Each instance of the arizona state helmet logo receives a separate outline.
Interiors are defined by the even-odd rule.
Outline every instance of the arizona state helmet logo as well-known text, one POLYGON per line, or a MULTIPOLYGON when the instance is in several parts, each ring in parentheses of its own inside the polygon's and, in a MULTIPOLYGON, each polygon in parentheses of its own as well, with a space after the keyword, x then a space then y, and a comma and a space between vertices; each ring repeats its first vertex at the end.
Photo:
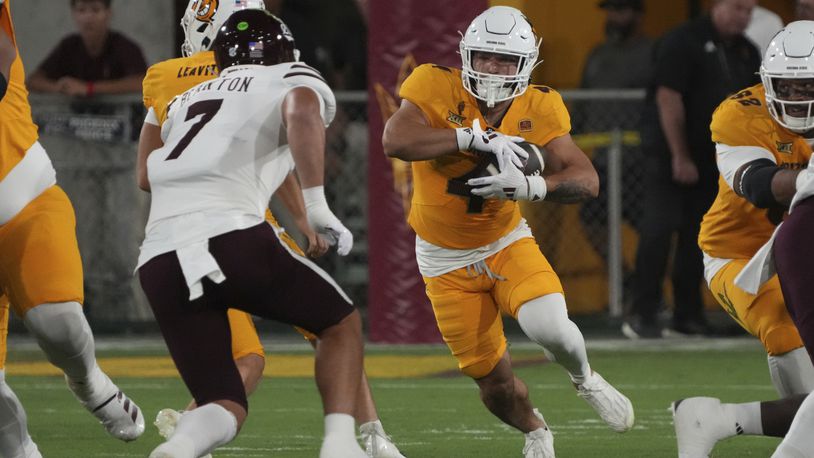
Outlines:
POLYGON ((192 7, 196 14, 194 18, 198 21, 206 23, 211 23, 219 5, 219 0, 198 0, 192 7))

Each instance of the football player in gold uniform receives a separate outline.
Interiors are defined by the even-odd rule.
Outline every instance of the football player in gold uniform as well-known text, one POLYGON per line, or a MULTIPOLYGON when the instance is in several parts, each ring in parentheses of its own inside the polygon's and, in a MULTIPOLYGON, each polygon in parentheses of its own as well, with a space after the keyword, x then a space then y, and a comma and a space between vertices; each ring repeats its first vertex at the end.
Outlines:
POLYGON ((635 419, 630 401, 590 368, 581 331, 568 318, 560 279, 540 251, 518 207, 516 200, 577 202, 597 196, 599 179, 589 160, 570 138, 570 119, 559 93, 545 86, 528 85, 536 61, 539 43, 535 31, 521 12, 513 8, 500 6, 488 9, 473 21, 460 43, 463 70, 434 65, 419 65, 401 86, 402 105, 386 124, 382 143, 389 156, 412 162, 414 192, 408 221, 417 234, 416 256, 441 333, 462 371, 477 382, 483 403, 501 420, 526 434, 525 457, 554 457, 552 436, 539 412, 530 403, 526 386, 513 374, 501 320, 501 312, 516 318, 526 334, 567 370, 579 393, 615 432, 630 430, 635 419), (524 176, 519 166, 526 153, 515 143, 524 139, 546 148, 545 176, 524 176), (477 177, 489 155, 496 155, 501 173, 487 177, 477 177))
MULTIPOLYGON (((218 73, 213 52, 209 49, 220 26, 235 9, 265 8, 262 0, 247 0, 242 6, 236 2, 221 2, 202 0, 190 0, 181 24, 186 37, 182 50, 185 56, 156 63, 148 69, 143 85, 143 100, 148 113, 140 135, 138 163, 138 183, 143 190, 149 191, 146 163, 149 153, 161 146, 161 126, 166 119, 168 107, 173 98, 200 83, 217 77, 218 73)), ((265 364, 264 350, 250 315, 240 310, 228 309, 228 316, 231 329, 233 357, 243 380, 248 395, 256 389, 262 376, 265 364)), ((276 220, 269 209, 265 217, 291 249, 303 256, 319 257, 327 251, 328 243, 311 229, 307 221, 301 189, 294 174, 290 174, 279 188, 276 194, 287 207, 301 232, 308 238, 309 248, 304 252, 276 220)), ((364 376, 360 388, 355 417, 368 455, 375 458, 404 458, 383 429, 367 380, 364 376)), ((155 421, 162 435, 168 438, 181 415, 172 409, 162 409, 155 421)), ((316 345, 316 337, 304 330, 297 328, 312 345, 316 345)), ((187 410, 196 406, 192 400, 187 410)))
POLYGON ((736 322, 762 342, 767 353, 772 382, 782 400, 768 403, 725 404, 714 398, 691 398, 674 403, 673 412, 680 457, 708 456, 716 441, 739 434, 783 436, 788 428, 793 414, 805 395, 814 389, 814 366, 803 345, 800 334, 788 311, 778 276, 774 275, 750 293, 743 289, 741 280, 751 258, 761 256, 763 245, 771 239, 777 225, 781 223, 802 180, 809 174, 805 169, 811 158, 814 141, 814 119, 810 110, 814 97, 814 71, 811 63, 814 22, 800 21, 790 24, 775 36, 765 54, 760 71, 762 83, 745 89, 723 101, 713 115, 711 126, 712 139, 716 144, 717 163, 720 174, 717 198, 703 219, 698 242, 704 254, 705 277, 715 298, 736 322))
POLYGON ((10 308, 22 319, 50 361, 64 372, 69 387, 80 402, 99 419, 110 434, 125 441, 134 440, 144 432, 143 414, 99 368, 96 361, 93 336, 82 310, 83 292, 83 272, 75 234, 75 217, 69 198, 56 183, 55 171, 45 150, 38 142, 37 126, 33 123, 25 85, 23 63, 19 57, 10 10, 11 0, 0 0, 0 326, 3 330, 0 345, 0 456, 41 457, 40 453, 28 433, 26 415, 20 403, 5 381, 6 332, 10 308))

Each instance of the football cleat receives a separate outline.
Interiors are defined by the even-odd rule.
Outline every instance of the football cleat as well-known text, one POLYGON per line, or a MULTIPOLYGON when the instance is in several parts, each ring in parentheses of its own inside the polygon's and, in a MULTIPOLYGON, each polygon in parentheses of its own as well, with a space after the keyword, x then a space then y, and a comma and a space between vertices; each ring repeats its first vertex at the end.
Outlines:
POLYGON ((694 397, 673 402, 671 408, 676 436, 679 458, 707 458, 717 442, 723 439, 736 435, 738 426, 735 421, 728 421, 722 407, 719 399, 707 397, 694 397))
MULTIPOLYGON (((525 434, 525 444, 523 450, 524 458, 555 458, 555 454, 553 444, 554 439, 553 434, 547 426, 525 434)), ((534 413, 541 421, 545 422, 541 413, 535 408, 534 413)))
POLYGON ((364 446, 366 455, 371 458, 406 458, 398 449, 389 436, 387 436, 378 422, 369 422, 359 426, 362 442, 364 446))
POLYGON ((131 441, 136 439, 144 432, 145 426, 143 414, 136 404, 132 401, 111 381, 109 377, 97 368, 94 374, 86 381, 72 381, 66 375, 66 382, 73 393, 83 406, 93 414, 99 420, 110 435, 124 441, 131 441))
MULTIPOLYGON (((158 430, 159 435, 168 440, 173 434, 177 424, 183 414, 183 411, 180 412, 170 408, 166 408, 159 411, 153 424, 155 425, 158 430)), ((199 458, 212 458, 212 454, 207 454, 199 458)))
POLYGON ((595 410, 600 417, 613 431, 621 433, 628 431, 632 428, 634 421, 634 412, 632 404, 628 398, 622 394, 612 386, 597 372, 593 372, 584 383, 577 385, 577 395, 582 398, 595 410))

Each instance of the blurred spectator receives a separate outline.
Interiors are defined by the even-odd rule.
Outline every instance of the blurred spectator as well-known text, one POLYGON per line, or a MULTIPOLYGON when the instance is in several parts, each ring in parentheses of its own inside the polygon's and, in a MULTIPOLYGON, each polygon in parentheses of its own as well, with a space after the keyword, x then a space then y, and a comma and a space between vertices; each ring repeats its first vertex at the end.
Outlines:
POLYGON ((796 20, 814 20, 814 0, 796 0, 796 20))
POLYGON ((111 0, 70 0, 72 17, 79 32, 64 38, 30 77, 27 83, 30 90, 42 92, 57 92, 72 96, 91 96, 95 94, 106 94, 140 92, 142 82, 147 66, 143 53, 138 45, 120 33, 110 29, 110 22, 112 14, 111 0))
POLYGON ((672 270, 672 282, 675 307, 671 327, 681 334, 705 334, 711 332, 703 310, 701 291, 703 268, 701 252, 697 243, 700 221, 716 195, 718 174, 709 126, 714 109, 729 94, 759 82, 757 74, 761 60, 757 48, 743 35, 757 0, 713 0, 710 14, 689 21, 666 34, 656 45, 654 78, 649 88, 642 128, 642 145, 645 156, 645 182, 646 192, 636 260, 632 310, 622 328, 627 337, 659 337, 662 332, 657 320, 662 301, 662 288, 673 237, 677 233, 677 242, 672 270))
POLYGON ((765 8, 758 5, 753 10, 750 22, 745 32, 746 37, 750 39, 755 45, 762 56, 775 34, 782 29, 784 25, 782 20, 779 15, 765 8))
MULTIPOLYGON (((595 47, 590 53, 584 65, 581 86, 586 89, 644 89, 649 82, 652 74, 652 40, 642 34, 641 26, 644 10, 642 0, 602 0, 598 6, 606 12, 605 30, 606 40, 595 47)), ((575 107, 585 132, 608 132, 615 129, 628 130, 638 130, 641 108, 639 101, 603 101, 583 102, 575 107)), ((580 211, 580 216, 592 246, 603 258, 607 259, 608 241, 608 196, 607 191, 608 147, 599 147, 593 151, 593 162, 600 178, 600 196, 583 204, 580 211)), ((642 192, 641 187, 641 149, 637 147, 625 147, 622 152, 622 166, 623 170, 622 197, 623 218, 636 227, 641 211, 642 192)), ((626 269, 624 278, 627 284, 632 269, 626 269)))

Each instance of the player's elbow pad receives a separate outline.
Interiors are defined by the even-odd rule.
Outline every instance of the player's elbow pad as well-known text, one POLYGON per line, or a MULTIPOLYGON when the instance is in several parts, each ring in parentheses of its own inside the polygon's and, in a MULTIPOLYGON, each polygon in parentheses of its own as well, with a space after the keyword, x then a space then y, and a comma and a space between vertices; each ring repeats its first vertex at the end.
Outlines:
POLYGON ((736 172, 733 183, 733 189, 736 194, 746 199, 755 206, 759 208, 768 208, 773 206, 780 205, 772 191, 772 181, 774 176, 780 169, 775 163, 768 159, 763 158, 751 161, 741 166, 736 172))
POLYGON ((8 83, 5 77, 1 72, 0 74, 0 102, 4 97, 6 93, 8 84, 8 83))

